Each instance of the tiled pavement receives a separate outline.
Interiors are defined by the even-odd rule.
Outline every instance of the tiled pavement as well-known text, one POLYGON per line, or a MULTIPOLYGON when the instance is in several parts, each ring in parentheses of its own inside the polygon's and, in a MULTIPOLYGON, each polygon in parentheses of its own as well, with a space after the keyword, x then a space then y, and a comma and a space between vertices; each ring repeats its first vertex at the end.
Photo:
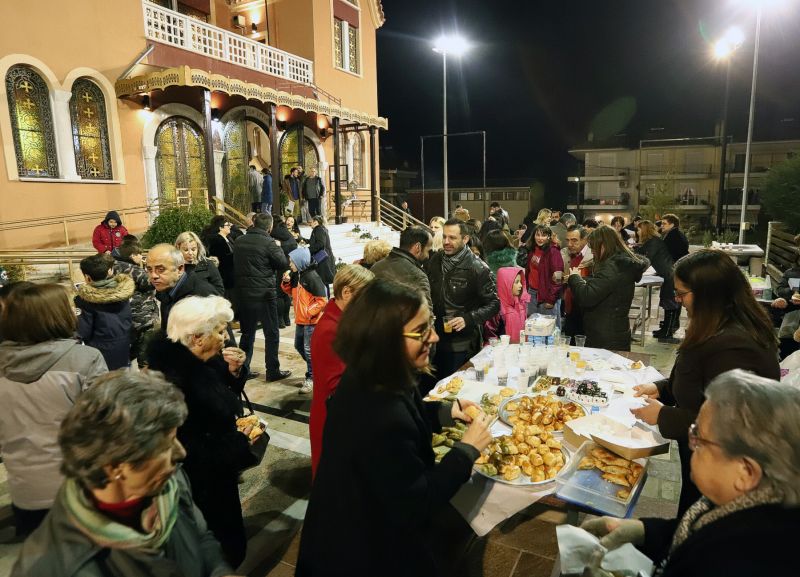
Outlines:
MULTIPOLYGON (((262 378, 248 382, 247 393, 269 424, 271 447, 261 466, 245 473, 240 488, 249 543, 247 558, 237 573, 257 577, 287 577, 293 575, 297 556, 298 536, 310 489, 310 467, 307 422, 310 397, 298 394, 305 366, 293 349, 294 326, 281 331, 281 365, 294 371, 292 377, 280 383, 268 383, 262 378)), ((484 538, 478 540, 456 513, 443 518, 437 526, 444 562, 460 577, 546 577, 551 575, 556 556, 555 525, 565 522, 565 513, 539 505, 535 505, 497 527, 484 538)), ((670 453, 651 460, 648 479, 635 512, 636 516, 674 516, 680 485, 680 471, 675 447, 670 453)), ((14 539, 5 468, 0 464, 0 577, 8 575, 19 548, 14 539)), ((633 351, 651 354, 653 365, 667 375, 674 359, 675 345, 660 344, 648 336, 644 346, 633 344, 633 351)), ((263 359, 263 340, 257 339, 254 359, 263 359)))

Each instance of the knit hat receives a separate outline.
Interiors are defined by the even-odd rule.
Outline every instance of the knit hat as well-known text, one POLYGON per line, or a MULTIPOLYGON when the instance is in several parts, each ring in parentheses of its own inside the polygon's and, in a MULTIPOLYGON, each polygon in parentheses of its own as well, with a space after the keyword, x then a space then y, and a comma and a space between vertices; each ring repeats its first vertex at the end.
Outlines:
POLYGON ((298 247, 298 248, 290 252, 289 255, 290 260, 294 263, 295 267, 301 272, 307 269, 311 264, 311 255, 309 249, 305 247, 298 247))

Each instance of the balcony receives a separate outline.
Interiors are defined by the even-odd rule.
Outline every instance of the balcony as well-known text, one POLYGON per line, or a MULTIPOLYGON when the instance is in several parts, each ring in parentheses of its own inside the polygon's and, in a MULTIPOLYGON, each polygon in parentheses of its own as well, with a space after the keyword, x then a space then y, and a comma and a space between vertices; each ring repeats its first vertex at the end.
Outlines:
POLYGON ((630 195, 626 192, 621 192, 618 196, 588 197, 584 198, 581 193, 580 205, 577 204, 577 192, 570 192, 567 196, 567 210, 582 210, 602 212, 627 212, 630 208, 630 195))
POLYGON ((624 168, 590 166, 586 166, 586 175, 581 177, 581 180, 586 182, 593 181, 627 181, 629 177, 629 170, 624 168))
POLYGON ((683 165, 663 166, 655 166, 643 167, 641 171, 641 180, 652 180, 683 179, 702 179, 714 176, 716 172, 714 165, 710 164, 681 164, 683 165))
POLYGON ((147 39, 169 46, 193 52, 202 56, 249 69, 303 85, 314 85, 313 62, 257 42, 171 10, 163 8, 147 0, 142 0, 144 19, 144 32, 147 39))

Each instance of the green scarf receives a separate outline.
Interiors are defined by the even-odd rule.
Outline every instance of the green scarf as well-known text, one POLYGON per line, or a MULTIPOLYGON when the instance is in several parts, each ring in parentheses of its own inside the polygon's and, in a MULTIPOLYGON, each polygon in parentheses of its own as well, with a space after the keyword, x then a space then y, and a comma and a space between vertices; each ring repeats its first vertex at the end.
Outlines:
POLYGON ((99 546, 120 549, 142 549, 159 550, 167 540, 176 521, 178 513, 178 481, 172 476, 159 495, 155 496, 151 505, 142 512, 141 523, 146 533, 142 533, 134 529, 111 520, 96 509, 77 481, 73 479, 66 479, 63 488, 63 503, 68 516, 78 529, 99 546))

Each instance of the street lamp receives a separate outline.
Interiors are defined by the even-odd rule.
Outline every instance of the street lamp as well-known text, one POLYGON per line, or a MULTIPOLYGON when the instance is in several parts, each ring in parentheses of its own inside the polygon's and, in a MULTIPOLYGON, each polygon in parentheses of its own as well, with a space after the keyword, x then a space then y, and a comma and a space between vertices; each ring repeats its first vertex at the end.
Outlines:
POLYGON ((577 176, 573 177, 568 177, 568 182, 576 182, 576 212, 579 219, 581 218, 580 207, 580 187, 581 177, 577 176))
POLYGON ((725 182, 727 154, 727 121, 732 61, 734 53, 744 40, 744 35, 739 28, 734 27, 728 30, 724 36, 717 41, 713 48, 714 56, 717 60, 726 60, 726 75, 720 131, 721 143, 721 151, 716 218, 716 228, 718 234, 722 232, 722 209, 725 190, 725 182))
POLYGON ((442 54, 443 60, 443 174, 444 210, 444 217, 449 219, 448 165, 447 102, 447 54, 459 57, 463 56, 469 49, 470 45, 464 38, 457 34, 442 34, 435 42, 433 49, 434 51, 442 54))

